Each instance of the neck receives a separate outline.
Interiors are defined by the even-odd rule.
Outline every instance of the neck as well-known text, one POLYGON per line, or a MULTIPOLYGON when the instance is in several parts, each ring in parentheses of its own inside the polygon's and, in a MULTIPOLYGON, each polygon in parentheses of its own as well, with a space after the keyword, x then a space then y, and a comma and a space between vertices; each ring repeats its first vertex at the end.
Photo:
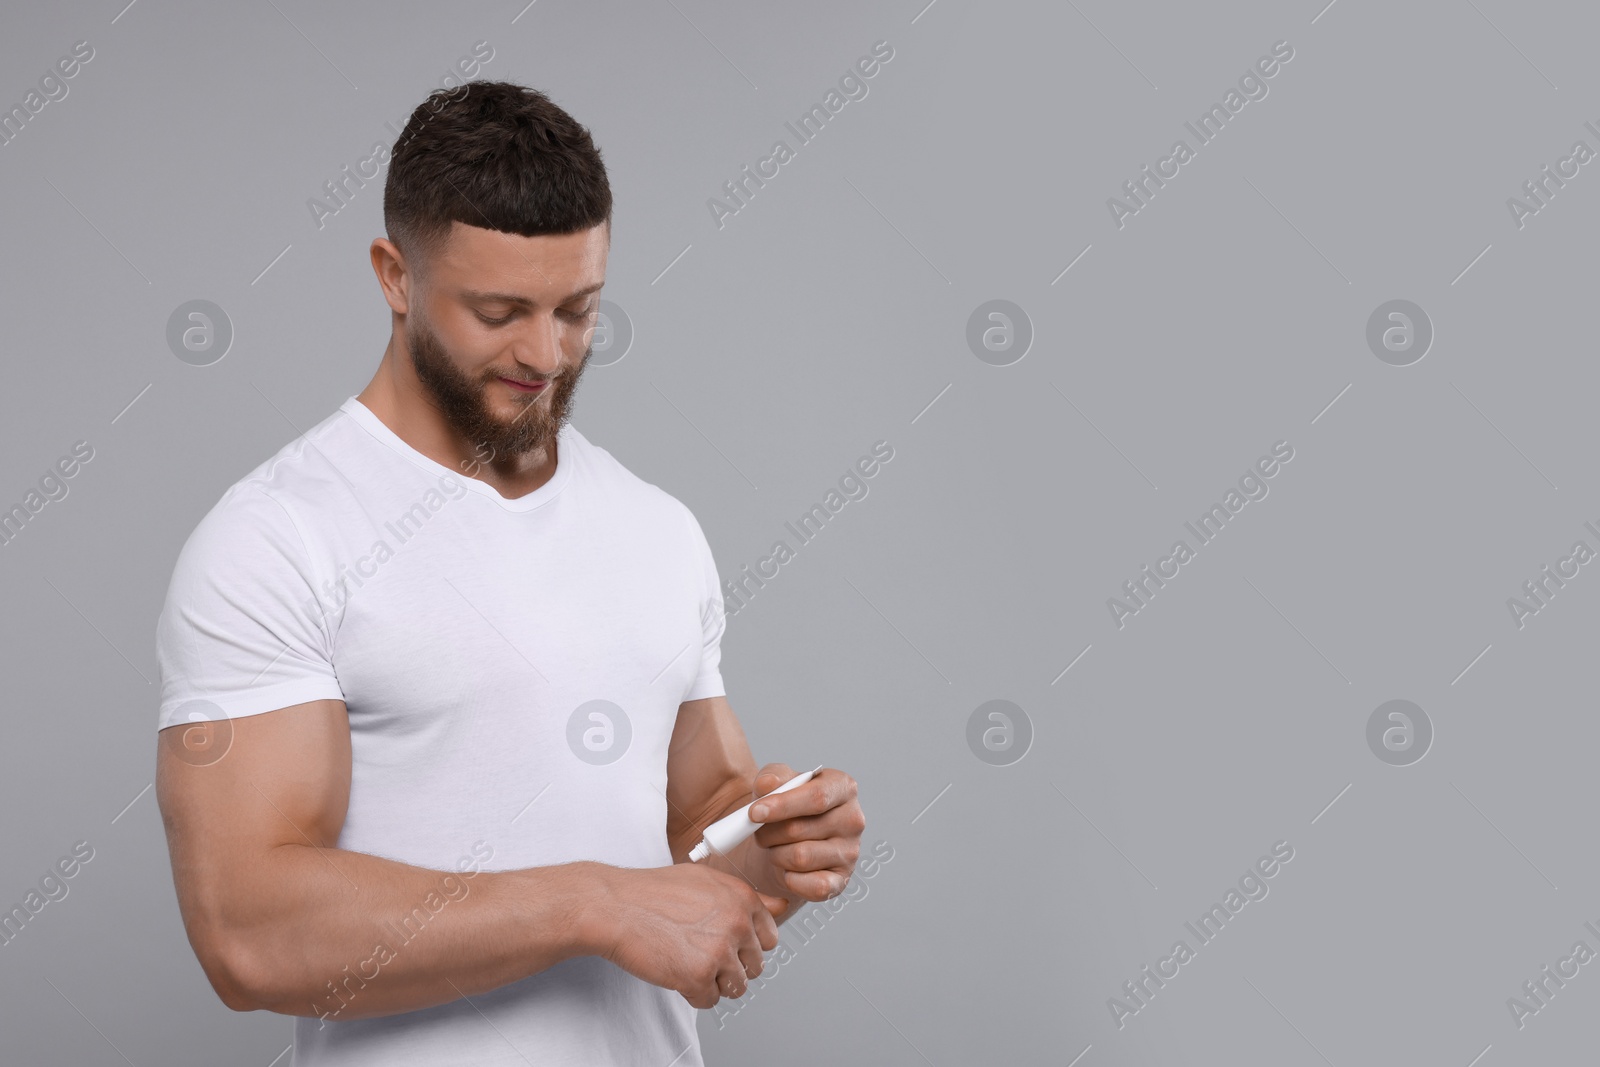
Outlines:
POLYGON ((464 476, 477 478, 490 484, 508 498, 518 497, 541 487, 554 474, 557 460, 556 442, 518 455, 494 455, 486 458, 474 443, 456 431, 447 421, 416 374, 397 327, 372 379, 356 398, 404 442, 422 454, 464 476))

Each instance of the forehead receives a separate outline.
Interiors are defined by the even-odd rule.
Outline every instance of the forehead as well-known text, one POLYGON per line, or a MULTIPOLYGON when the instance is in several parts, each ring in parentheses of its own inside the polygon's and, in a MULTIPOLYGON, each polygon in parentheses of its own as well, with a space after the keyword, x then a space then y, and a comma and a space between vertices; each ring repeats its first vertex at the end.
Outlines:
POLYGON ((559 297, 567 293, 604 280, 609 240, 608 227, 604 224, 571 234, 524 236, 453 222, 448 240, 432 262, 430 271, 438 282, 450 287, 523 291, 559 297))

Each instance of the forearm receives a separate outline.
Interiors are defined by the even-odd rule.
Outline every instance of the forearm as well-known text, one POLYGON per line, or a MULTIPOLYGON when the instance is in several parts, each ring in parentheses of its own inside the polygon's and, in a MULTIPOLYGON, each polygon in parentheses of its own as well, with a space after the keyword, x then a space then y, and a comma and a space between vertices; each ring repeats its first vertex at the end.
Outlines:
POLYGON ((226 956, 236 962, 233 1007, 342 1020, 392 1014, 432 1006, 501 987, 571 957, 598 951, 582 911, 610 869, 594 862, 474 874, 431 870, 352 851, 284 844, 269 851, 227 903, 228 925, 221 931, 226 956))
MULTIPOLYGON (((668 758, 668 843, 675 864, 686 862, 688 853, 700 840, 706 827, 750 802, 760 769, 725 695, 685 702, 680 708, 668 758)), ((746 881, 760 892, 789 902, 777 921, 784 921, 809 902, 789 889, 780 870, 772 864, 768 850, 757 844, 752 836, 723 856, 714 852, 701 863, 746 881)))

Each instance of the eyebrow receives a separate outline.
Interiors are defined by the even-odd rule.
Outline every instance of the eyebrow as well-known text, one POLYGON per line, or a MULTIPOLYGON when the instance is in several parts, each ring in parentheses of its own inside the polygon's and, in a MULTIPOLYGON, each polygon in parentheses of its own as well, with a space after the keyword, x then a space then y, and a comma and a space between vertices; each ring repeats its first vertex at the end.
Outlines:
MULTIPOLYGON (((463 289, 462 296, 470 300, 489 302, 502 302, 526 308, 535 307, 535 302, 521 295, 470 289, 463 289)), ((559 302, 565 303, 576 298, 594 293, 603 287, 604 281, 570 293, 559 302)))

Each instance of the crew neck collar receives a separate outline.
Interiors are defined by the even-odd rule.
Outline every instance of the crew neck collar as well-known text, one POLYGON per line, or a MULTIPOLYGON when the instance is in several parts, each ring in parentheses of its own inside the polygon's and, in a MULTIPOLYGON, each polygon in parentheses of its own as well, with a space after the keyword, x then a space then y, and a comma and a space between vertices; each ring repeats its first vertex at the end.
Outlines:
POLYGON ((564 423, 558 432, 556 444, 556 469, 545 483, 533 491, 516 498, 506 498, 493 486, 478 478, 467 476, 463 471, 453 470, 417 450, 392 430, 353 394, 340 405, 340 409, 351 417, 374 438, 419 468, 435 476, 451 475, 469 491, 486 498, 505 510, 515 512, 527 512, 540 507, 559 493, 570 479, 577 452, 577 433, 570 423, 564 423))

